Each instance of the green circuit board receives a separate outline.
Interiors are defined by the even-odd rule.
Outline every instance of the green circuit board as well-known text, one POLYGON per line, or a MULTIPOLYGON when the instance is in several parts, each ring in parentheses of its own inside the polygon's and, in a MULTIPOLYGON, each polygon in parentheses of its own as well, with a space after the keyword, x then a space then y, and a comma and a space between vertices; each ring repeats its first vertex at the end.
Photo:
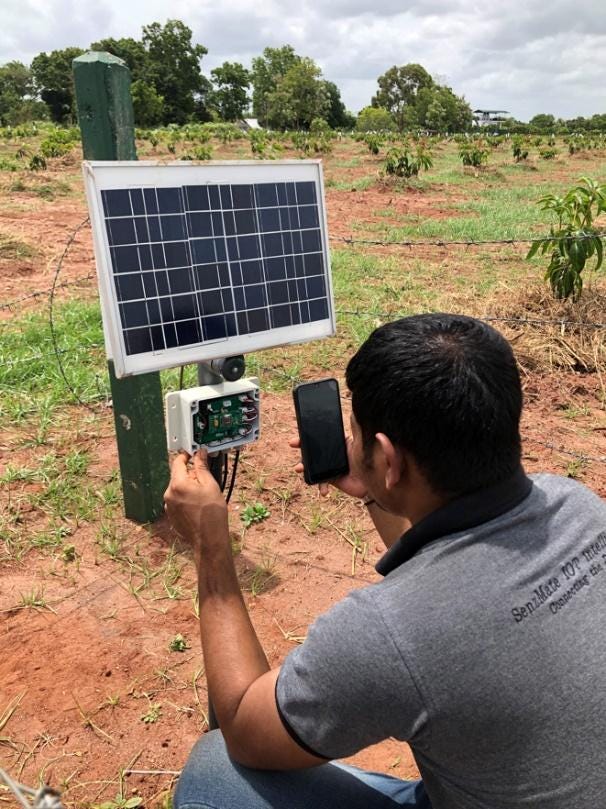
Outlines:
POLYGON ((193 435, 195 443, 202 445, 207 445, 213 442, 241 437, 240 429, 247 429, 249 425, 246 421, 246 416, 242 408, 246 406, 237 395, 231 398, 224 397, 201 403, 198 412, 194 414, 193 435))

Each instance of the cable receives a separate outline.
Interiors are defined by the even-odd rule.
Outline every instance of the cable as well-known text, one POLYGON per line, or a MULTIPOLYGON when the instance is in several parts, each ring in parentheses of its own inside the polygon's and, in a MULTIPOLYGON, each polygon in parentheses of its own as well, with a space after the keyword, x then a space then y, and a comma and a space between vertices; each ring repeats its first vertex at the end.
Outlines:
POLYGON ((240 449, 237 449, 235 453, 234 459, 232 465, 232 469, 231 478, 228 491, 226 497, 226 502, 229 503, 235 485, 238 463, 240 455, 240 449))
POLYGON ((223 474, 220 486, 222 493, 225 489, 228 473, 228 452, 222 453, 223 461, 223 474))

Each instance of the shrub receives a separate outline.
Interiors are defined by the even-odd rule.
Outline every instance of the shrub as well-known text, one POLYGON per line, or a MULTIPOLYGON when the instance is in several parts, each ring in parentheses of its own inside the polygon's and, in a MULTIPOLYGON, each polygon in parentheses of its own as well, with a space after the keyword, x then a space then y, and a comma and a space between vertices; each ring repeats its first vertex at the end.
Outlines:
POLYGON ((519 136, 515 136, 512 140, 512 150, 513 156, 516 162, 519 162, 528 158, 529 150, 524 148, 524 143, 523 139, 519 136))
POLYGON ((484 142, 479 139, 474 141, 467 141, 461 144, 459 148, 459 155, 464 166, 480 167, 487 162, 489 153, 484 142))
POLYGON ((430 153, 426 150, 422 144, 418 144, 414 153, 407 144, 402 148, 393 148, 388 151, 384 166, 387 174, 393 176, 403 178, 410 178, 419 174, 420 170, 426 170, 432 167, 433 161, 430 153))
POLYGON ((527 255, 528 260, 540 252, 543 256, 550 252, 550 260, 545 275, 556 298, 578 300, 582 294, 583 284, 583 272, 589 259, 595 258, 594 271, 600 270, 603 259, 603 245, 599 230, 595 227, 594 222, 606 209, 606 185, 600 185, 590 178, 581 178, 578 185, 569 190, 564 196, 546 195, 539 200, 542 210, 554 212, 558 219, 557 225, 551 225, 549 237, 534 242, 527 255))

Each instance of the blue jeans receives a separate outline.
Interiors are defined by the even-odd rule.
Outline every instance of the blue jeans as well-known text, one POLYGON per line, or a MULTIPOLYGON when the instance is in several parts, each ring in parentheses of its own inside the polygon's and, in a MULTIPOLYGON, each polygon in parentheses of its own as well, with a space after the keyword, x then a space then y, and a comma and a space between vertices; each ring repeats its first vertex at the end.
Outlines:
POLYGON ((204 735, 195 746, 178 781, 173 800, 173 809, 397 809, 432 809, 421 781, 405 781, 378 773, 370 773, 345 764, 331 763, 310 769, 283 771, 270 771, 250 769, 234 763, 229 757, 220 731, 213 731, 204 735))

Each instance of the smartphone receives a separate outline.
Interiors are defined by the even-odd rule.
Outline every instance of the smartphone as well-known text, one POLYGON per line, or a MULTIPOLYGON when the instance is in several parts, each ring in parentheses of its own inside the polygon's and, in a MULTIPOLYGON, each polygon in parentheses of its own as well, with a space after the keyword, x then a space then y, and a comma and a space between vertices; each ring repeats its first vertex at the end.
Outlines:
POLYGON ((300 439, 305 483, 312 485, 348 474, 349 469, 338 384, 335 379, 330 378, 298 385, 293 391, 294 404, 300 439))

